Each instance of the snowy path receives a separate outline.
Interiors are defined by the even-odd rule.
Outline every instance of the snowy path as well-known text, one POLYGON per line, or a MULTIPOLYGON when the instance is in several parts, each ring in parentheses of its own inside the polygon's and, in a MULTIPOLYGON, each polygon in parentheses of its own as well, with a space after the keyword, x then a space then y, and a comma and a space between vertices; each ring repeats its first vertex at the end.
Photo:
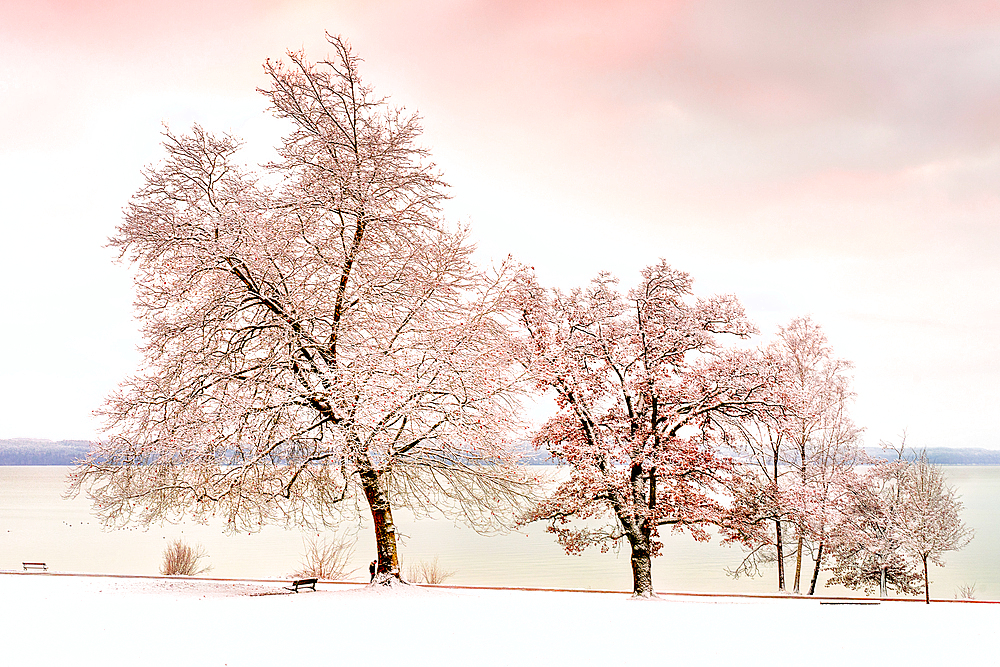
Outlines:
POLYGON ((820 605, 816 600, 671 597, 641 602, 615 594, 443 589, 371 590, 365 587, 321 585, 319 592, 279 596, 280 585, 263 583, 0 574, 0 663, 8 665, 195 665, 199 666, 280 665, 462 665, 677 664, 683 658, 697 664, 739 665, 776 664, 769 647, 780 646, 781 664, 794 656, 805 656, 800 665, 882 664, 940 665, 987 661, 1000 635, 1000 605, 885 603, 875 606, 820 605), (374 619, 387 618, 393 627, 382 637, 374 619), (781 641, 771 640, 775 628, 780 631, 781 641))

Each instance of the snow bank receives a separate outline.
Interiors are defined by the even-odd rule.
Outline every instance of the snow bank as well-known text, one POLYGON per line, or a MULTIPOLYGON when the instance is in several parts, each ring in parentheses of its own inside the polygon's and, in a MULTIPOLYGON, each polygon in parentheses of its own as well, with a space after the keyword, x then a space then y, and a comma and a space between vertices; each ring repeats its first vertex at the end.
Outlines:
POLYGON ((4 664, 31 665, 337 665, 464 665, 665 664, 688 659, 696 664, 747 665, 792 662, 807 665, 879 664, 953 664, 991 656, 1000 625, 1000 605, 894 602, 868 606, 822 605, 817 600, 679 597, 637 601, 624 594, 416 588, 370 590, 365 586, 321 584, 317 593, 284 594, 278 583, 2 574, 0 578, 0 649, 4 664))

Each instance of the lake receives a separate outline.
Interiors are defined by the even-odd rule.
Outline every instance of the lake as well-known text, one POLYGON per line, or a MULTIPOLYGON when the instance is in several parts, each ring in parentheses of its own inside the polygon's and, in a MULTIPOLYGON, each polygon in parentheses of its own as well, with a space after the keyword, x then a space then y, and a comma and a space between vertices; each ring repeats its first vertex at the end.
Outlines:
MULTIPOLYGON (((87 498, 63 499, 69 468, 58 466, 0 466, 0 569, 19 570, 23 561, 45 561, 52 571, 157 575, 165 543, 176 538, 203 545, 212 569, 209 575, 232 578, 284 578, 299 568, 306 538, 318 534, 272 526, 253 534, 226 534, 220 525, 170 524, 105 531, 91 514, 87 498)), ((619 554, 592 549, 579 556, 567 556, 539 523, 509 534, 485 536, 445 519, 413 519, 406 511, 394 510, 394 517, 403 539, 399 551, 404 564, 438 557, 443 569, 456 571, 447 584, 631 590, 631 574, 627 547, 619 554)), ((964 523, 975 530, 975 539, 963 550, 946 554, 946 568, 931 566, 931 597, 953 598, 961 585, 974 585, 977 599, 1000 599, 1000 578, 995 567, 1000 546, 1000 466, 944 466, 945 475, 962 496, 964 523)), ((773 566, 757 578, 731 578, 725 571, 739 564, 744 554, 738 546, 721 546, 717 540, 698 544, 688 534, 667 534, 662 555, 654 561, 654 587, 660 591, 774 593, 776 577, 773 566)), ((369 522, 362 521, 352 562, 357 580, 367 580, 367 565, 376 554, 369 522)), ((857 595, 843 588, 820 586, 816 594, 857 595)), ((802 588, 808 589, 808 572, 802 588)))

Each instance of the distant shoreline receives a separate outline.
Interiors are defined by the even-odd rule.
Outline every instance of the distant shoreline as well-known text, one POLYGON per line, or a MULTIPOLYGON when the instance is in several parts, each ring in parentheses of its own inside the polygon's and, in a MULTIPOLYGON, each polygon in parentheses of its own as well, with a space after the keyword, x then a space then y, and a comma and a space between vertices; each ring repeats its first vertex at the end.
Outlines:
MULTIPOLYGON (((940 465, 1000 465, 1000 451, 980 448, 957 448, 929 447, 925 449, 913 450, 907 450, 904 454, 905 460, 914 460, 920 453, 925 452, 929 463, 940 465)), ((898 456, 891 450, 885 450, 879 447, 866 447, 865 452, 874 459, 893 460, 898 456)))
MULTIPOLYGON (((92 442, 84 440, 63 440, 57 441, 42 439, 18 438, 16 439, 0 439, 0 466, 71 466, 83 458, 91 450, 92 442)), ((1000 465, 1000 450, 992 450, 980 448, 956 448, 930 447, 925 450, 906 451, 906 458, 912 460, 919 451, 926 451, 927 458, 931 463, 939 465, 1000 465)), ((554 460, 544 452, 531 452, 524 455, 523 462, 528 465, 559 465, 558 461, 554 460)), ((895 459, 896 453, 877 447, 865 447, 866 454, 875 459, 895 459)))
POLYGON ((66 440, 56 441, 41 439, 19 438, 17 439, 0 439, 0 466, 44 465, 48 466, 71 465, 85 456, 91 450, 92 442, 84 440, 66 440))

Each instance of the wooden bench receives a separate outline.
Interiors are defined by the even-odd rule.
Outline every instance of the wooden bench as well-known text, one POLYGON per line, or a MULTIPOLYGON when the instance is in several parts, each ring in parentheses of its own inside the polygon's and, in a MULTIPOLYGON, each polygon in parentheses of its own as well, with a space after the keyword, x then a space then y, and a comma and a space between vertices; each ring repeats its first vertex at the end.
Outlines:
POLYGON ((309 588, 315 592, 316 588, 315 587, 318 580, 317 578, 307 578, 305 579, 295 580, 292 582, 290 587, 285 587, 286 589, 295 593, 299 592, 299 589, 309 588))
POLYGON ((42 562, 22 562, 23 569, 26 571, 31 570, 40 570, 47 571, 47 567, 46 563, 42 562))

